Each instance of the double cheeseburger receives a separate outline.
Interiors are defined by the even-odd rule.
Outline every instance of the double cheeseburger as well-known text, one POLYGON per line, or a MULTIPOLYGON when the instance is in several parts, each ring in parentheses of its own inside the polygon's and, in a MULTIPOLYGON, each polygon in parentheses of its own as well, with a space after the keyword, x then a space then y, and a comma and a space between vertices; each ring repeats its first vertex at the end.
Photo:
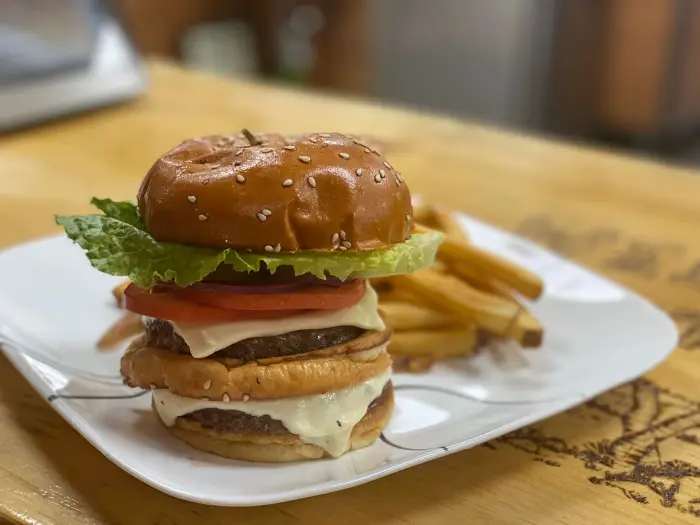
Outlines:
POLYGON ((145 177, 138 194, 138 204, 92 199, 103 214, 57 217, 71 239, 81 246, 96 269, 114 275, 128 276, 131 282, 125 293, 125 308, 144 317, 145 334, 131 342, 120 364, 126 385, 152 390, 152 410, 174 436, 196 448, 230 458, 269 462, 282 462, 333 456, 372 444, 388 423, 393 407, 391 360, 386 350, 391 335, 377 311, 377 296, 366 278, 408 272, 431 265, 440 239, 434 234, 414 234, 410 193, 400 173, 374 148, 348 135, 317 133, 291 138, 273 134, 244 134, 187 140, 158 159, 145 177))

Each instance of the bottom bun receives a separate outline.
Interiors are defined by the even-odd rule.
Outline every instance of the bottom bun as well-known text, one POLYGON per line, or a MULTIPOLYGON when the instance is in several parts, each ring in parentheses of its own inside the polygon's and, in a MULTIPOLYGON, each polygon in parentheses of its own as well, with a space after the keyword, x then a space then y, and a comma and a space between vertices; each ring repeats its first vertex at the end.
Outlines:
MULTIPOLYGON (((197 421, 186 418, 178 417, 173 427, 165 426, 172 435, 199 450, 215 454, 227 458, 257 462, 279 463, 330 457, 323 448, 303 441, 297 435, 289 433, 281 434, 221 433, 204 427, 197 421)), ((388 423, 394 408, 393 388, 390 381, 385 389, 385 393, 372 404, 366 414, 354 427, 351 434, 347 451, 363 448, 372 444, 379 436, 388 423)), ((153 410, 159 418, 157 411, 153 406, 153 410)))

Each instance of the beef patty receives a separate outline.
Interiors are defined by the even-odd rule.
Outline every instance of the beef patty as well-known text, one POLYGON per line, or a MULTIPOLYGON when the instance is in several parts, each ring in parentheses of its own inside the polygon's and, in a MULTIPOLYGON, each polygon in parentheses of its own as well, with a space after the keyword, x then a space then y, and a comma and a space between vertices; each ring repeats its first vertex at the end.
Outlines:
MULTIPOLYGON (((286 434, 290 433, 279 420, 273 419, 269 416, 254 417, 241 411, 213 409, 202 409, 180 417, 197 421, 205 428, 221 433, 252 434, 286 434)), ((369 405, 367 413, 369 413, 386 400, 393 390, 392 383, 388 382, 380 395, 369 405)))
MULTIPOLYGON (((346 343, 359 337, 366 331, 362 328, 347 326, 340 326, 325 329, 296 331, 274 336, 249 338, 233 344, 216 352, 214 356, 221 358, 231 358, 246 361, 276 357, 280 357, 305 353, 335 345, 346 343)), ((146 343, 151 346, 168 349, 183 354, 189 354, 190 350, 186 342, 173 329, 169 322, 158 319, 150 319, 145 322, 146 330, 146 343)))

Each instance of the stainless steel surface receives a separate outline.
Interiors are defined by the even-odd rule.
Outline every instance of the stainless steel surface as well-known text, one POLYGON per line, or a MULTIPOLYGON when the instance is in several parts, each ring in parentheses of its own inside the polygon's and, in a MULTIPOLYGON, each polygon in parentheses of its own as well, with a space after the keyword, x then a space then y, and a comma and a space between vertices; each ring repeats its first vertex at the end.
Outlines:
POLYGON ((146 80, 141 63, 118 19, 106 3, 95 0, 3 0, 0 4, 0 132, 131 98, 144 91, 146 80))

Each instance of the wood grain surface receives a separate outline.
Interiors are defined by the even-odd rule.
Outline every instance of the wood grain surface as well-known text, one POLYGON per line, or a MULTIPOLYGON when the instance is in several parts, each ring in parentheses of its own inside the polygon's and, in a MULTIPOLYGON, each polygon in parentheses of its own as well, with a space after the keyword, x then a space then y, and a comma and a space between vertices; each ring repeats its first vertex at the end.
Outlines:
POLYGON ((88 212, 91 195, 133 199, 142 175, 159 155, 185 137, 250 128, 260 130, 339 130, 376 136, 394 165, 403 172, 413 192, 527 236, 601 272, 650 297, 672 314, 683 331, 682 347, 648 376, 606 394, 580 407, 477 448, 452 455, 357 488, 320 497, 261 508, 213 508, 176 500, 140 483, 104 458, 51 410, 4 358, 0 358, 0 517, 26 524, 126 524, 130 525, 247 524, 380 524, 531 523, 697 523, 700 518, 700 277, 700 176, 692 171, 488 129, 428 115, 213 78, 155 62, 150 93, 138 102, 0 138, 0 245, 7 246, 56 231, 52 214, 88 212))

